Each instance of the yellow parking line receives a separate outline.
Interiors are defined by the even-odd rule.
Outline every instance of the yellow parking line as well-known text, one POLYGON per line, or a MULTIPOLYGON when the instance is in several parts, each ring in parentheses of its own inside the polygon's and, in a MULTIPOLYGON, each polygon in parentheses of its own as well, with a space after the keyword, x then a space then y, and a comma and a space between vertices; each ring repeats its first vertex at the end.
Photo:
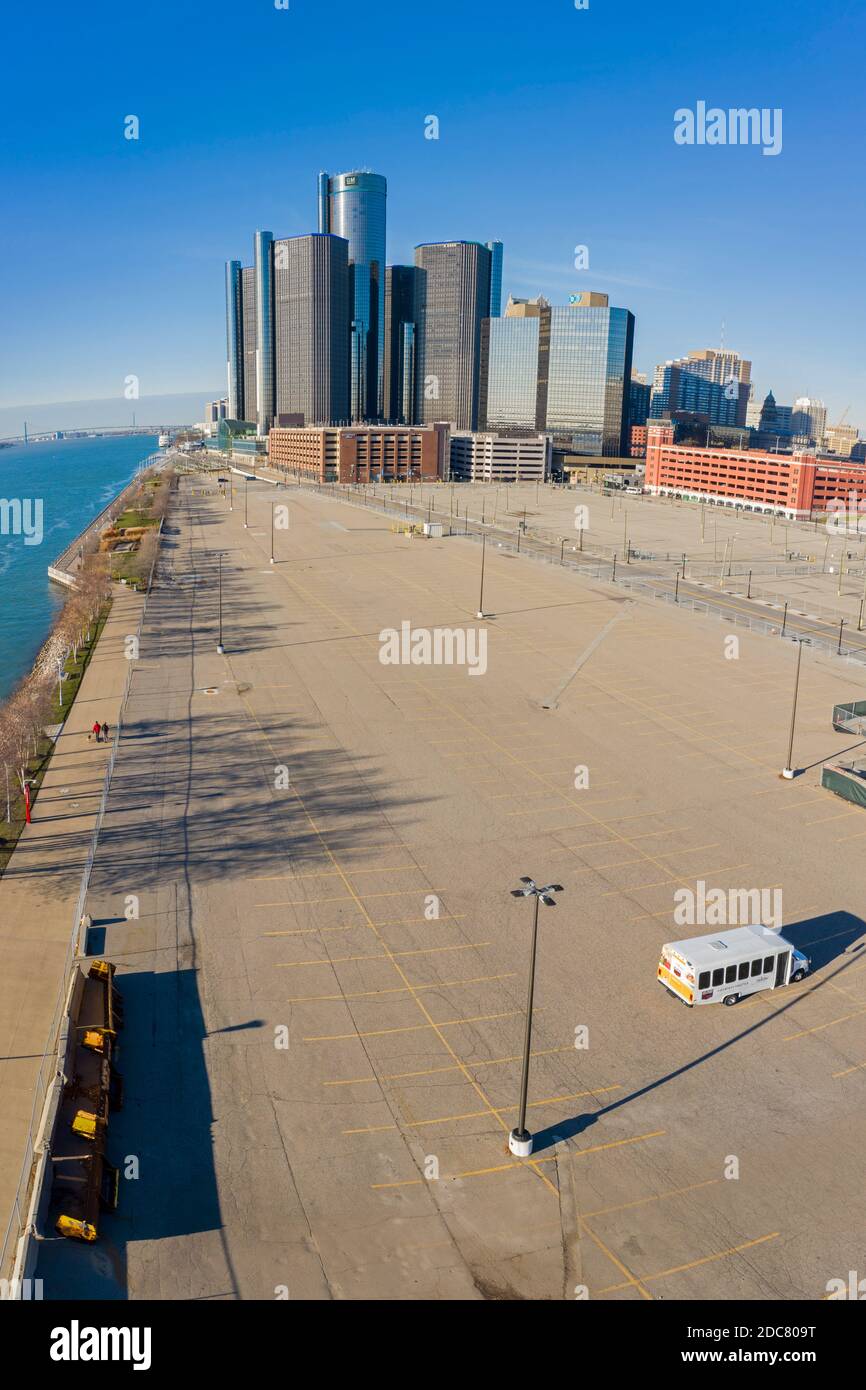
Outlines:
POLYGON ((399 993, 411 993, 434 989, 442 989, 500 980, 507 978, 514 978, 517 972, 509 972, 485 977, 474 977, 464 980, 441 981, 424 984, 412 984, 380 990, 312 996, 298 996, 288 997, 284 1002, 325 1002, 376 997, 382 997, 399 993))
MULTIPOLYGON (((314 1042, 344 1040, 352 1040, 394 1034, 410 1033, 416 1031, 463 1025, 485 1021, 490 1021, 524 1015, 524 1009, 519 1009, 487 1015, 460 1018, 408 1026, 404 1026, 331 1035, 315 1035, 302 1037, 303 1042, 314 1042)), ((543 1009, 535 1008, 534 1014, 541 1013, 543 1009)))
MULTIPOLYGON (((686 1271, 755 1247, 767 1241, 778 1237, 781 1233, 776 1231, 717 1253, 703 1257, 687 1263, 651 1274, 642 1276, 645 1283, 686 1271)), ((621 1290, 628 1287, 628 1283, 609 1286, 598 1291, 599 1295, 621 1290)))
POLYGON ((830 1027, 866 1013, 866 1007, 808 1029, 802 1030, 800 1032, 784 1037, 783 1041, 794 1040, 798 1038, 822 1031, 830 1027))
POLYGON ((452 952, 489 946, 491 942, 482 942, 423 948, 386 953, 370 954, 313 960, 275 963, 275 968, 293 968, 313 966, 331 966, 335 964, 376 960, 388 960, 398 957, 435 953, 452 952))
POLYGON ((665 1192, 622 1204, 587 1212, 582 1214, 586 1219, 590 1219, 627 1210, 665 1200, 672 1197, 681 1195, 698 1190, 710 1185, 714 1185, 724 1180, 720 1178, 715 1178, 665 1192))
MULTIPOLYGON (((408 1079, 461 1070, 458 1064, 447 1064, 442 1066, 419 1070, 393 1074, 373 1075, 367 1077, 325 1081, 320 1084, 326 1086, 337 1086, 374 1083, 404 1079, 408 1079)), ((475 1068, 504 1064, 522 1060, 522 1054, 514 1054, 510 1056, 482 1061, 466 1061, 464 1065, 475 1068)), ((532 1050, 530 1054, 532 1058, 572 1051, 574 1046, 570 1044, 562 1047, 540 1050, 532 1050)))
MULTIPOLYGON (((386 1130, 411 1129, 431 1126, 494 1114, 503 1114, 518 1110, 518 1105, 513 1104, 506 1106, 449 1115, 420 1121, 406 1122, 400 1125, 396 1124, 346 1129, 342 1131, 343 1135, 365 1134, 379 1132, 386 1130)), ((530 1102, 527 1108, 536 1108, 601 1094, 617 1089, 621 1089, 621 1085, 612 1085, 560 1096, 530 1102)))
MULTIPOLYGON (((528 1163, 516 1161, 489 1167, 450 1174, 440 1177, 439 1181, 458 1180, 466 1178, 489 1175, 527 1167, 528 1163)), ((613 1148, 629 1145, 664 1135, 666 1131, 660 1130, 621 1140, 572 1151, 574 1157, 580 1157, 613 1148)), ((429 1180, 417 1179, 371 1184, 373 1190, 419 1185, 429 1180)), ((544 1164, 556 1161, 556 1155, 535 1159, 533 1163, 544 1164)))
POLYGON ((373 922, 372 925, 376 927, 395 925, 417 924, 427 922, 428 924, 434 921, 440 923, 448 921, 460 921, 465 920, 466 914, 449 914, 443 914, 438 918, 434 919, 430 919, 423 917, 410 917, 398 919, 386 919, 373 922))
POLYGON ((866 1062, 862 1062, 846 1069, 832 1074, 834 1079, 843 1077, 861 1069, 866 1068, 866 1062))

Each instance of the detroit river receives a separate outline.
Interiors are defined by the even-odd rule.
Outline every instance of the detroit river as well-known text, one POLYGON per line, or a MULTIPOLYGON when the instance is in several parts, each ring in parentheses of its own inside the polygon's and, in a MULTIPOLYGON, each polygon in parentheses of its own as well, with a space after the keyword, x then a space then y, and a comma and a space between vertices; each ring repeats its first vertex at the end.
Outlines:
POLYGON ((128 482, 143 459, 157 449, 156 435, 141 436, 68 439, 0 449, 0 699, 4 698, 30 668, 63 601, 65 592, 49 581, 46 568, 128 482), (25 536, 6 534, 8 511, 1 502, 11 499, 42 499, 42 538, 40 544, 25 544, 25 536))

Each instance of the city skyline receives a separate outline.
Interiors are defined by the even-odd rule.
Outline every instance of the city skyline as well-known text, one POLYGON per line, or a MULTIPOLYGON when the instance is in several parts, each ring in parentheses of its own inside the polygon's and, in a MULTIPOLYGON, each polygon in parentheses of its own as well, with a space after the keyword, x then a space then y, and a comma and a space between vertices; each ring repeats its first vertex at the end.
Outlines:
MULTIPOLYGON (((604 291, 636 315, 635 367, 643 372, 698 345, 725 341, 754 362, 757 391, 787 402, 805 394, 826 401, 830 423, 850 405, 849 419, 866 427, 866 394, 856 347, 864 292, 858 227, 865 194, 849 173, 858 123, 856 83, 840 77, 835 52, 865 21, 839 1, 816 11, 804 4, 769 4, 765 17, 778 61, 768 75, 764 45, 747 14, 718 17, 691 12, 688 36, 656 52, 653 15, 638 4, 579 12, 563 3, 533 17, 533 66, 513 60, 527 42, 525 7, 509 2, 497 8, 496 25, 448 4, 441 26, 432 27, 382 3, 373 34, 349 5, 331 6, 326 32, 322 12, 301 8, 249 17, 262 79, 226 110, 208 62, 188 66, 180 93, 160 90, 166 35, 117 15, 117 39, 131 51, 122 73, 112 73, 83 115, 71 100, 70 73, 103 76, 104 52, 61 16, 41 57, 46 97, 36 118, 24 99, 23 74, 12 73, 3 99, 9 139, 0 172, 11 199, 4 236, 5 303, 16 334, 5 336, 0 407, 122 396, 125 377, 138 375, 142 396, 216 385, 224 379, 218 287, 226 256, 245 252, 250 228, 269 227, 282 238, 316 230, 315 176, 318 170, 375 167, 389 180, 388 264, 411 263, 413 247, 422 241, 497 237, 505 243, 503 293, 561 300, 574 290, 604 291), (312 102, 314 71, 298 73, 290 89, 273 81, 294 47, 322 45, 335 23, 360 64, 403 55, 416 77, 409 91, 329 88, 328 103, 312 102), (750 148, 682 147, 674 141, 674 112, 703 100, 785 110, 784 147, 773 160, 750 148), (469 85, 448 57, 453 18, 469 52, 483 44, 486 64, 469 85), (802 199, 802 186, 829 187, 845 190, 844 203, 802 199), (123 138, 127 113, 141 118, 138 141, 123 138), (588 268, 575 269, 575 247, 588 247, 588 268), (426 139, 425 120, 435 113, 439 139, 426 139), (400 36, 386 21, 401 16, 400 36)), ((28 48, 37 37, 28 18, 14 15, 9 42, 28 48)), ((167 36, 177 46, 198 33, 193 15, 180 15, 167 36)), ((231 8, 217 3, 210 17, 227 23, 231 8)))

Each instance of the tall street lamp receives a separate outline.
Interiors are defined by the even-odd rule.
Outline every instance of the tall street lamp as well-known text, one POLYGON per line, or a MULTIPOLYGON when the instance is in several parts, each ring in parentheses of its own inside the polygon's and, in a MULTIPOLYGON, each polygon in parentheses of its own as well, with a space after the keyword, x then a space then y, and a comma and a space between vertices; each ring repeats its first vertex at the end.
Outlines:
POLYGON ((272 566, 275 562, 274 537, 275 527, 275 510, 276 504, 272 502, 271 519, 271 546, 270 563, 272 566))
POLYGON ((482 550, 480 580, 480 589, 478 609, 476 616, 479 620, 485 617, 483 609, 484 579, 486 544, 486 533, 482 533, 482 550))
POLYGON ((244 501, 244 529, 248 529, 248 484, 249 480, 248 476, 245 476, 244 501))
POLYGON ((782 773, 783 778, 790 780, 794 778, 795 772, 792 765, 794 736, 802 651, 803 645, 810 644, 810 639, 803 637, 794 637, 790 639, 797 645, 797 655, 795 671, 795 678, 788 747, 786 763, 782 773))
POLYGON ((554 884, 538 887, 531 877, 522 876, 520 880, 524 887, 510 892, 516 898, 534 898, 534 909, 530 959, 523 1060, 518 1125, 509 1133, 509 1149, 515 1156, 526 1158, 532 1153, 533 1137, 526 1129, 526 1116, 531 1039, 532 1017, 536 962, 539 900, 547 906, 555 906, 555 899, 550 895, 563 891, 562 885, 554 884))
POLYGON ((220 552, 218 559, 218 622, 219 630, 217 652, 220 655, 224 655, 222 614, 222 552, 220 552))

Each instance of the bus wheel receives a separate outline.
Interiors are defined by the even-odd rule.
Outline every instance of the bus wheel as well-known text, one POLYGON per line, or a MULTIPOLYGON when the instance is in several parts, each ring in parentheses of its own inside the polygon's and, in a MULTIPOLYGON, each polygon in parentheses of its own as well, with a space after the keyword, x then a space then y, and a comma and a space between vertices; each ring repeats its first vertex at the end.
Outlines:
POLYGON ((791 982, 797 982, 801 981, 804 977, 804 970, 797 970, 791 977, 791 982))
POLYGON ((732 995, 724 996, 723 1003, 728 1006, 733 1006, 738 1002, 739 996, 736 994, 730 994, 732 995))

